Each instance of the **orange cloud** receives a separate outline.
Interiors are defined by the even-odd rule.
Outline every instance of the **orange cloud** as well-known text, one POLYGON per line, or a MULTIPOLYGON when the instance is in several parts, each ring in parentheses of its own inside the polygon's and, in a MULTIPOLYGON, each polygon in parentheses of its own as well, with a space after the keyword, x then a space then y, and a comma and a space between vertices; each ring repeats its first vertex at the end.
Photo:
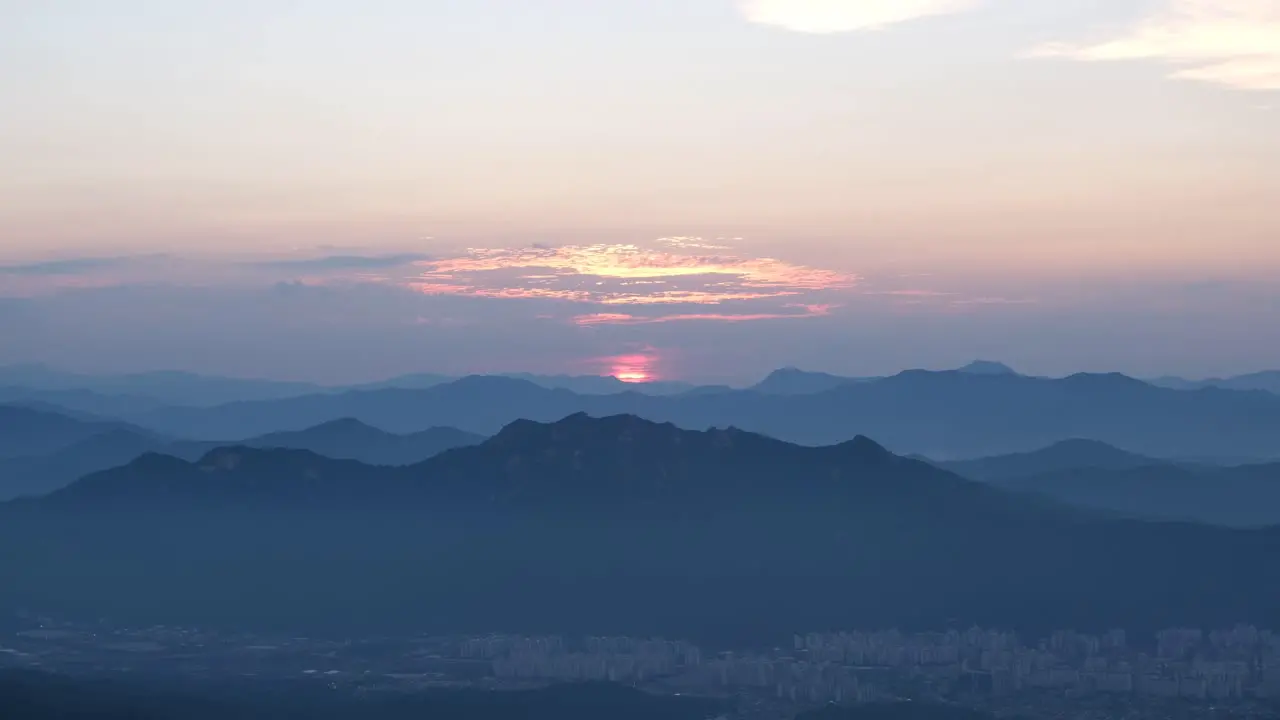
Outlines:
POLYGON ((684 277, 706 275, 733 276, 745 285, 756 287, 792 287, 810 289, 849 287, 856 283, 856 276, 798 265, 771 258, 746 259, 722 255, 695 255, 645 250, 635 245, 599 245, 568 246, 556 248, 498 249, 472 249, 466 257, 418 263, 433 275, 471 273, 534 268, 568 274, 620 279, 684 277))
MULTIPOLYGON (((413 265, 421 273, 404 281, 405 286, 422 293, 503 299, 546 300, 600 305, 605 307, 674 305, 721 306, 787 298, 797 300, 821 292, 851 289, 860 281, 856 275, 791 263, 774 258, 754 258, 709 251, 727 248, 696 237, 668 237, 656 241, 663 249, 648 249, 635 245, 607 244, 511 249, 473 249, 458 257, 423 260, 413 265)), ((733 322, 779 318, 804 317, 811 313, 753 309, 744 312, 682 313, 651 317, 611 312, 582 314, 573 320, 578 324, 641 324, 700 319, 733 322)))
POLYGON ((752 321, 817 317, 828 315, 835 306, 823 304, 813 305, 788 305, 803 311, 788 313, 752 313, 738 314, 716 313, 693 313, 653 316, 641 316, 619 313, 599 313, 577 316, 573 319, 575 324, 582 326, 609 325, 637 325, 692 321, 747 322, 752 321))

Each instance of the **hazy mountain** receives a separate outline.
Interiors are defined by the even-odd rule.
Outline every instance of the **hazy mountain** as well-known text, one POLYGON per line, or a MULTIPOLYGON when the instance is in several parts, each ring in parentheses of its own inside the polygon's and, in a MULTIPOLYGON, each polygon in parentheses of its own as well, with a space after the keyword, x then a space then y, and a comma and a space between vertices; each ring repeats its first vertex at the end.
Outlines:
POLYGON ((1226 378, 1213 378, 1202 380, 1189 380, 1178 377, 1168 376, 1152 379, 1151 383, 1160 386, 1175 389, 1200 389, 1208 387, 1235 390, 1254 390, 1280 394, 1280 371, 1264 371, 1260 372, 1226 378))
POLYGON ((1004 363, 986 360, 976 360, 958 369, 958 372, 980 375, 1017 375, 1016 371, 1004 363))
POLYGON ((772 371, 764 380, 750 388, 760 393, 775 395, 796 395, 817 393, 827 391, 857 380, 821 372, 805 371, 792 367, 772 371))
MULTIPOLYGON (((171 440, 124 426, 108 426, 106 430, 50 453, 0 459, 0 501, 21 496, 41 495, 65 486, 86 475, 125 464, 147 453, 161 453, 188 460, 195 460, 225 443, 171 440)), ((376 465, 407 465, 422 461, 447 449, 480 443, 484 437, 449 428, 434 428, 407 435, 390 434, 354 420, 338 420, 301 431, 270 434, 239 442, 245 446, 259 448, 285 448, 307 450, 337 459, 350 459, 376 465)))
POLYGON ((25 406, 81 417, 87 420, 89 415, 99 419, 105 417, 125 417, 165 407, 165 403, 150 397, 118 394, 103 394, 87 390, 50 390, 8 386, 0 388, 0 403, 25 406))
POLYGON ((1005 477, 996 481, 1003 488, 1037 494, 1082 507, 1099 509, 1135 517, 1190 520, 1230 526, 1248 527, 1280 524, 1280 464, 1249 465, 1225 468, 1159 464, 1127 467, 1078 467, 1022 477, 1005 477))
POLYGON ((210 376, 174 371, 163 371, 116 375, 91 375, 67 372, 40 365, 0 366, 0 386, 43 391, 87 391, 96 395, 131 396, 131 403, 149 403, 171 405, 206 406, 242 400, 271 400, 325 391, 324 387, 308 383, 210 376))
POLYGON ((340 419, 297 432, 283 432, 270 434, 244 441, 244 446, 260 448, 286 448, 306 450, 335 459, 350 459, 373 465, 407 465, 420 462, 448 449, 477 444, 484 440, 483 436, 447 427, 435 427, 405 435, 392 434, 367 425, 355 419, 340 419))
POLYGON ((800 627, 942 627, 973 622, 1041 632, 1057 627, 1150 629, 1165 626, 1280 621, 1280 530, 1255 531, 1102 519, 1027 495, 1010 493, 892 454, 866 438, 810 449, 738 430, 688 431, 627 416, 593 419, 577 414, 553 424, 517 421, 480 445, 455 449, 408 468, 373 467, 299 451, 222 448, 193 463, 154 454, 83 480, 44 499, 0 505, 0 545, 25 551, 0 555, 0 608, 31 607, 72 616, 265 629, 608 633, 776 641, 800 627))
POLYGON ((1084 469, 1126 469, 1165 464, 1164 461, 1128 452, 1097 441, 1082 439, 1073 439, 1060 442, 1036 451, 975 459, 933 463, 962 476, 981 481, 997 481, 1056 472, 1084 469))
POLYGON ((627 392, 636 392, 654 395, 669 395, 693 390, 696 386, 684 382, 657 381, 638 383, 623 381, 613 376, 601 376, 541 375, 525 373, 508 373, 503 376, 527 381, 548 389, 566 389, 578 394, 591 395, 613 394, 627 392))
POLYGON ((130 432, 149 437, 149 432, 122 422, 81 419, 41 409, 11 405, 0 405, 0 459, 32 455, 52 453, 105 433, 130 432))
POLYGON ((514 419, 554 420, 582 410, 593 415, 631 414, 692 429, 732 425, 802 444, 832 444, 860 434, 876 437, 898 452, 920 454, 939 460, 1030 451, 1064 439, 1086 437, 1154 457, 1274 458, 1280 453, 1274 440, 1280 433, 1280 397, 1268 394, 1207 389, 1189 392, 1159 388, 1122 375, 1079 375, 1058 379, 948 372, 909 371, 889 378, 852 383, 811 394, 774 395, 748 390, 658 397, 635 392, 610 395, 581 395, 510 378, 477 376, 423 390, 385 390, 314 395, 269 402, 237 403, 211 408, 166 408, 129 417, 140 424, 179 436, 213 438, 299 429, 347 416, 400 434, 443 425, 489 436, 514 419))

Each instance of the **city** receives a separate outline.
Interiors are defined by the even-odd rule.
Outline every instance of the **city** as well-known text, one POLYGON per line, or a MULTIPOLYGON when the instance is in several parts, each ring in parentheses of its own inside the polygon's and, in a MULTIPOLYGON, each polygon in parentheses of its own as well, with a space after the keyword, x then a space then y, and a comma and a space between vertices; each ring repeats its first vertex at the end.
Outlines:
POLYGON ((690 642, 659 639, 505 635, 349 639, 277 638, 170 627, 120 628, 63 623, 47 618, 29 618, 0 641, 0 667, 36 669, 76 675, 166 676, 211 681, 311 682, 363 693, 409 693, 430 688, 527 689, 557 684, 600 682, 624 684, 659 694, 733 698, 741 718, 789 718, 804 710, 827 705, 910 701, 957 704, 993 712, 996 716, 1097 718, 1128 717, 1273 717, 1280 702, 1280 633, 1245 625, 1213 631, 1176 627, 1139 640, 1118 629, 1096 635, 1064 630, 1031 642, 1001 630, 977 628, 939 632, 860 631, 796 634, 788 647, 729 650, 702 648, 690 642))

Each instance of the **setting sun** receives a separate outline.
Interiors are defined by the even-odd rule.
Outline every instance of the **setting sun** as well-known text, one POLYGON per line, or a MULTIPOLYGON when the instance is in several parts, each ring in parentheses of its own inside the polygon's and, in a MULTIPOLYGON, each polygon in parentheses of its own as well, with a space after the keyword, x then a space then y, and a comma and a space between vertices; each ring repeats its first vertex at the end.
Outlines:
POLYGON ((639 352, 607 358, 608 373, 620 380, 627 383, 644 383, 651 382, 657 379, 655 369, 656 356, 639 352))

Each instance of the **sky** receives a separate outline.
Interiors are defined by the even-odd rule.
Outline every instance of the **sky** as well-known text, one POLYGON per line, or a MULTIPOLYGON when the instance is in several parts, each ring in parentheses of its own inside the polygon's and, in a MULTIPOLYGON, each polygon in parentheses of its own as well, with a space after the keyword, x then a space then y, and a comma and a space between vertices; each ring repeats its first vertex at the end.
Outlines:
POLYGON ((41 362, 90 373, 167 369, 332 382, 370 380, 406 372, 549 372, 737 383, 785 365, 855 375, 956 366, 978 357, 1002 360, 1026 372, 1120 371, 1138 375, 1220 376, 1280 367, 1280 1, 1272 0, 608 0, 0 0, 0 332, 0 363, 41 362))

